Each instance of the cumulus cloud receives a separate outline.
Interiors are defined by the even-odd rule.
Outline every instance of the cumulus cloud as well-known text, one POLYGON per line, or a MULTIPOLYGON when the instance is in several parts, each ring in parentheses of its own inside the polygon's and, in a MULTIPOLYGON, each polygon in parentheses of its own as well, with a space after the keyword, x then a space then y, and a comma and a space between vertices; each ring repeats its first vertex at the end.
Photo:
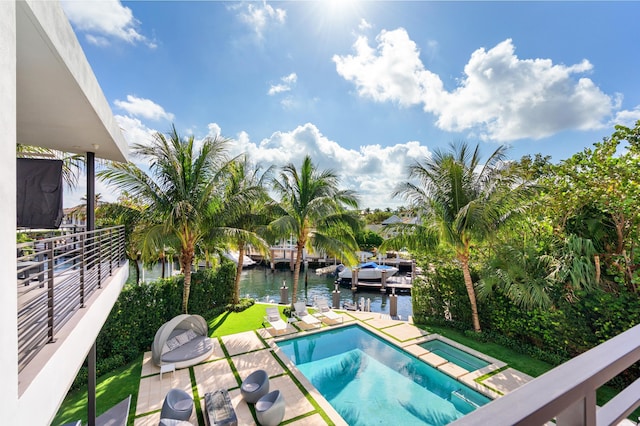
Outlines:
POLYGON ((363 18, 362 17, 359 23, 358 28, 361 31, 367 30, 373 28, 372 24, 371 24, 363 18))
POLYGON ((306 155, 310 155, 316 165, 320 170, 331 169, 341 178, 341 184, 343 188, 357 191, 363 207, 379 208, 392 207, 404 204, 403 200, 391 198, 392 192, 399 183, 407 179, 407 169, 409 164, 416 160, 421 160, 431 155, 427 147, 421 145, 417 142, 410 142, 387 147, 376 145, 361 146, 358 150, 344 148, 321 133, 315 125, 308 123, 291 130, 275 132, 269 137, 257 142, 252 141, 246 132, 242 132, 233 139, 231 156, 247 152, 254 162, 268 166, 273 165, 279 167, 289 163, 299 166, 306 155))
POLYGON ((174 121, 174 114, 165 111, 163 107, 148 99, 136 97, 132 95, 127 95, 127 101, 115 100, 114 103, 117 107, 132 115, 156 121, 163 120, 174 121))
POLYGON ((273 85, 269 88, 268 95, 272 96, 279 93, 290 91, 297 81, 297 73, 292 73, 288 75, 281 78, 281 83, 273 85))
POLYGON ((279 8, 274 8, 265 1, 261 3, 248 2, 247 4, 240 6, 239 19, 250 27, 259 40, 263 40, 265 31, 272 25, 278 25, 283 24, 286 20, 286 10, 279 8))
POLYGON ((640 106, 639 106, 632 110, 619 111, 616 115, 614 119, 611 124, 611 126, 618 124, 628 127, 634 127, 636 122, 640 119, 640 106))
POLYGON ((139 33, 138 28, 141 24, 133 15, 131 9, 122 5, 119 0, 105 0, 103 1, 63 1, 62 6, 68 18, 77 30, 84 32, 88 42, 100 46, 109 46, 112 39, 118 39, 131 44, 142 43, 151 48, 156 48, 156 43, 139 33))
MULTIPOLYGON (((338 74, 355 85, 360 96, 370 98, 377 102, 394 102, 404 107, 420 105, 424 110, 436 116, 436 125, 443 130, 473 132, 484 140, 509 141, 526 138, 540 139, 568 129, 589 130, 603 128, 617 107, 617 99, 602 92, 592 80, 584 76, 594 68, 588 60, 572 65, 555 64, 549 59, 519 59, 512 41, 508 39, 490 49, 480 48, 473 52, 455 89, 447 92, 440 77, 427 69, 420 58, 420 50, 403 27, 392 31, 382 30, 376 38, 373 48, 366 37, 359 36, 353 46, 354 54, 333 56, 338 74)), ((438 46, 430 44, 427 48, 432 51, 438 46)))

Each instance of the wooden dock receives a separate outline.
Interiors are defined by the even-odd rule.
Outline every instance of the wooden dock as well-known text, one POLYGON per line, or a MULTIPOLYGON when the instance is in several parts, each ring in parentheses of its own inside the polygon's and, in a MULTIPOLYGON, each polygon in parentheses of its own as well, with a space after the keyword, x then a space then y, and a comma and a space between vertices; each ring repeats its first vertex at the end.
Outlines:
POLYGON ((408 276, 395 276, 387 278, 385 287, 382 286, 382 282, 378 281, 363 281, 359 280, 354 287, 353 283, 349 280, 342 280, 340 284, 353 290, 364 289, 372 290, 377 289, 383 292, 391 293, 394 288, 396 293, 407 293, 411 291, 412 287, 412 278, 408 276))

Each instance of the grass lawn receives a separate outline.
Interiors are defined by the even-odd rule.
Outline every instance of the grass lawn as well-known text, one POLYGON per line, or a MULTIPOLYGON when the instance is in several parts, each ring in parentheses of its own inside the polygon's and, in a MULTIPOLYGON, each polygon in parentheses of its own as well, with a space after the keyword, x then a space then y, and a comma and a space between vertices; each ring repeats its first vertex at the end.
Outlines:
MULTIPOLYGON (((255 304, 241 313, 231 312, 225 312, 213 319, 208 321, 211 337, 217 337, 259 329, 263 327, 262 323, 266 314, 266 305, 260 304, 255 304)), ((286 305, 279 305, 278 308, 281 314, 286 305)))
MULTIPOLYGON (((110 373, 105 374, 97 379, 96 394, 96 406, 97 415, 101 414, 132 394, 131 406, 133 411, 137 398, 141 374, 142 360, 142 353, 139 359, 110 373)), ((83 425, 87 423, 87 387, 79 390, 69 392, 52 423, 54 425, 58 425, 73 421, 82 420, 83 425)), ((129 413, 128 424, 133 424, 134 411, 129 413)))

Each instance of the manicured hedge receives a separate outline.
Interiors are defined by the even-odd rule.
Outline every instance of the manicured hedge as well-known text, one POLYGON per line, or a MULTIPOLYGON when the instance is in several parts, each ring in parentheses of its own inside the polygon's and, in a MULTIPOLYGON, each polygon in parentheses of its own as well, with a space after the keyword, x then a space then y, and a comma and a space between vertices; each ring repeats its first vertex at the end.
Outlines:
MULTIPOLYGON (((129 285, 124 288, 115 304, 96 341, 96 374, 100 376, 133 360, 143 352, 149 350, 156 332, 161 325, 181 312, 183 276, 178 276, 139 285, 129 285)), ((235 264, 225 263, 216 270, 201 270, 193 273, 192 278, 189 305, 189 313, 202 315, 205 319, 211 318, 225 309, 232 299, 235 274, 235 264)), ((72 387, 77 388, 87 384, 87 367, 82 367, 72 387)))

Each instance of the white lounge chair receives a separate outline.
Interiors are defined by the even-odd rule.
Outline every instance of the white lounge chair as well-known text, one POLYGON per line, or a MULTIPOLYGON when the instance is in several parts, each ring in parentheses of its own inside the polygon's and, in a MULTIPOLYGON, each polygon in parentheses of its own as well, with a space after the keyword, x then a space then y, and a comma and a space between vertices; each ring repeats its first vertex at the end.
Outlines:
POLYGON ((292 314, 307 325, 315 327, 320 327, 322 323, 320 320, 309 313, 306 306, 304 302, 296 302, 294 305, 295 312, 292 314))
POLYGON ((267 308, 266 311, 267 314, 264 318, 265 322, 268 322, 275 332, 275 334, 279 334, 285 332, 287 329, 287 324, 281 317, 278 308, 267 308))
POLYGON ((343 322, 343 316, 334 312, 328 304, 328 301, 322 297, 318 297, 316 300, 316 306, 319 313, 325 318, 333 322, 343 322))

